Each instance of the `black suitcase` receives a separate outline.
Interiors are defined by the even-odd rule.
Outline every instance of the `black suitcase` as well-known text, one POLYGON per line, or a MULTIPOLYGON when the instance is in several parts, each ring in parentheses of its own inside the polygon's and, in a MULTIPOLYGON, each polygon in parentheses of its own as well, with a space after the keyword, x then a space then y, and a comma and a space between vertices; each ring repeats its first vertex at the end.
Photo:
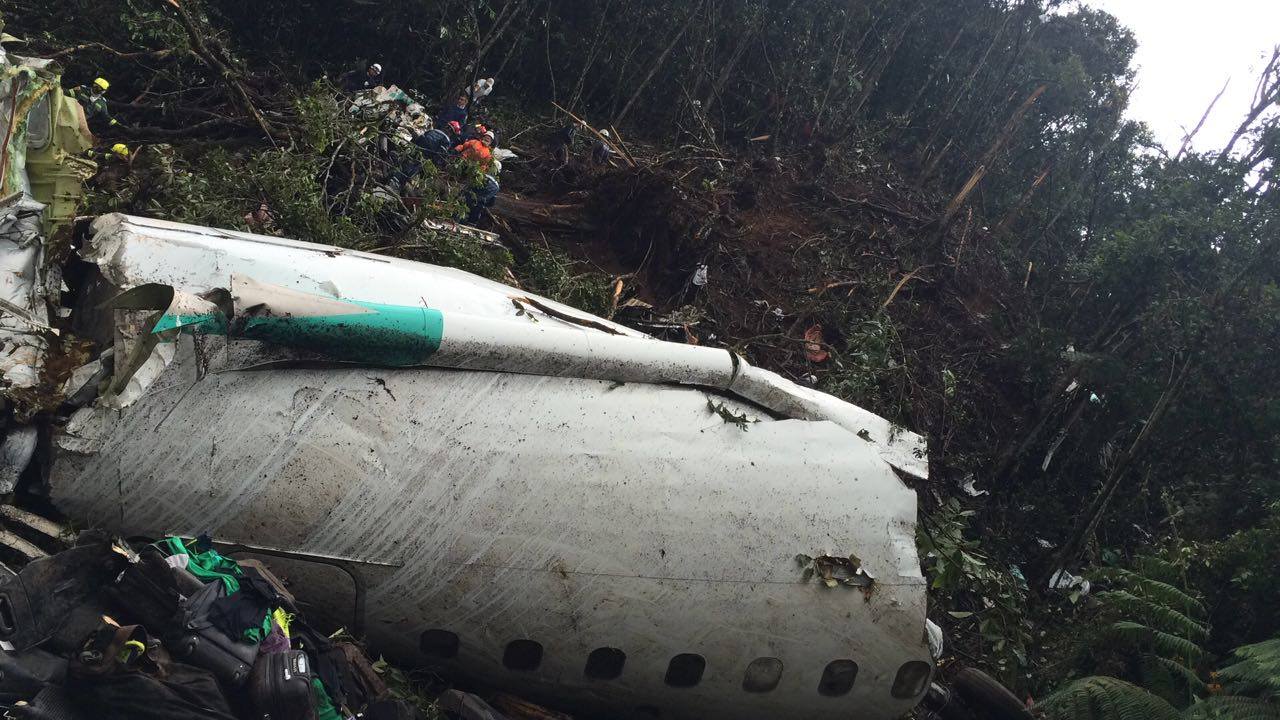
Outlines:
POLYGON ((265 720, 317 720, 316 701, 311 682, 316 678, 306 653, 300 650, 292 650, 288 652, 261 654, 254 665, 250 681, 250 695, 258 718, 265 720))
POLYGON ((21 653, 0 652, 0 704, 10 705, 17 701, 31 699, 47 686, 63 684, 67 671, 67 662, 65 658, 36 647, 21 653))
POLYGON ((221 681, 232 687, 240 686, 248 679, 258 654, 257 646, 231 640, 222 632, 214 628, 206 628, 198 632, 179 635, 166 636, 165 643, 174 658, 188 664, 209 670, 221 681))
POLYGON ((31 700, 17 703, 9 709, 7 717, 11 717, 15 720, 93 720, 93 716, 85 713, 75 705, 67 689, 61 686, 50 685, 44 688, 31 700))
POLYGON ((74 609, 97 597, 98 592, 126 563, 124 556, 114 552, 109 543, 97 543, 70 548, 55 555, 33 560, 16 575, 0 581, 0 641, 7 643, 4 650, 25 651, 43 642, 57 633, 74 609))
POLYGON ((175 660, 211 671, 221 681, 232 687, 241 685, 248 679, 258 654, 258 645, 233 640, 202 618, 191 617, 191 603, 199 599, 208 600, 207 593, 215 593, 221 587, 214 583, 206 585, 185 570, 170 568, 161 553, 153 547, 149 546, 139 553, 139 562, 129 565, 109 592, 121 614, 143 625, 160 638, 175 660))

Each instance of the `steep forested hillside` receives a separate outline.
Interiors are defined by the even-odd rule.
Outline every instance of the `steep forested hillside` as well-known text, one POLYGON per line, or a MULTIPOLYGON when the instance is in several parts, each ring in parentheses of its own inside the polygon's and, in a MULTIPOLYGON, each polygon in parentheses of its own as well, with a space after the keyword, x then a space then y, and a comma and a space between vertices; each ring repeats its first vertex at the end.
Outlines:
MULTIPOLYGON (((990 670, 1023 694, 1039 698, 1080 676, 1107 675, 1147 688, 1173 711, 1225 693, 1270 698, 1271 689, 1210 674, 1266 652, 1233 649, 1280 636, 1280 456, 1280 195, 1276 187, 1280 66, 1274 56, 1259 79, 1254 108, 1215 108, 1240 115, 1239 132, 1217 152, 1166 151, 1126 115, 1135 39, 1109 15, 1060 0, 671 0, 663 2, 507 0, 7 0, 6 31, 27 41, 23 51, 62 63, 68 87, 104 75, 116 124, 102 132, 102 142, 154 147, 174 168, 160 184, 101 183, 91 205, 223 226, 245 226, 244 214, 266 201, 281 234, 460 266, 540 291, 672 339, 736 348, 753 361, 857 403, 929 437, 931 479, 921 484, 921 546, 934 592, 932 618, 946 627, 951 657, 990 670), (501 171, 502 195, 484 224, 502 243, 438 238, 412 219, 456 216, 468 179, 457 171, 428 172, 410 203, 379 191, 397 161, 364 140, 377 123, 351 115, 334 82, 371 62, 432 113, 479 77, 496 77, 496 90, 474 111, 516 155, 501 171), (553 137, 570 120, 564 111, 614 135, 612 164, 590 162, 595 135, 583 129, 567 165, 553 155, 553 137)), ((1094 678, 1068 687, 1050 705, 1057 717, 1123 714, 1128 684, 1094 678)))

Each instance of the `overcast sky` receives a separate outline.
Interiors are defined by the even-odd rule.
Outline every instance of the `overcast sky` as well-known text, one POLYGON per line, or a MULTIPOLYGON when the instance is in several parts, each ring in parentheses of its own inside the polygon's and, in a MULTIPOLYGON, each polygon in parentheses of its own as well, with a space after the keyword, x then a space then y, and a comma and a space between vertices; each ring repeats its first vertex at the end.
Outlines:
POLYGON ((1256 80, 1272 47, 1280 42, 1280 0, 1085 0, 1087 4, 1110 12, 1134 32, 1139 45, 1136 57, 1138 88, 1131 99, 1130 116, 1148 123, 1164 146, 1173 153, 1180 147, 1185 128, 1190 131, 1229 76, 1230 84, 1193 144, 1201 151, 1218 149, 1228 140, 1250 106, 1256 80))

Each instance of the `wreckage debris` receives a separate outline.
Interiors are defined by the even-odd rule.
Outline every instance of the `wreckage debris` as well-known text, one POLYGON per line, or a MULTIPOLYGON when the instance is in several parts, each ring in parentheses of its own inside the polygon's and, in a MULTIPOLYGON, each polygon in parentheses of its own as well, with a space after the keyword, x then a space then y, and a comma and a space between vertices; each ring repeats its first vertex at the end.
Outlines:
MULTIPOLYGON (((18 694, 32 716, 90 708, 94 717, 329 718, 381 712, 392 670, 312 628, 348 626, 400 663, 435 666, 508 691, 525 689, 607 717, 643 708, 671 717, 899 716, 919 701, 932 670, 923 632, 925 587, 913 545, 915 500, 900 476, 927 477, 924 440, 865 410, 753 365, 706 333, 700 347, 689 310, 662 318, 692 344, 664 343, 624 325, 459 271, 296 240, 113 214, 69 222, 48 199, 21 195, 0 219, 5 255, 23 279, 0 328, 21 351, 0 367, 15 409, 37 394, 48 399, 19 415, 9 429, 32 424, 48 453, 32 453, 21 429, 4 450, 19 497, 38 497, 71 517, 131 538, 159 538, 175 528, 207 529, 236 547, 177 537, 131 546, 89 534, 67 549, 61 534, 3 515, 5 559, 22 571, 1 586, 13 612, 0 612, 16 662, 51 661, 62 668, 18 694), (776 553, 778 528, 795 528, 795 545, 860 547, 881 585, 863 598, 797 584, 787 553, 776 553), (478 608, 463 578, 487 558, 527 575, 506 600, 478 608), (730 604, 740 630, 712 643, 696 640, 688 608, 730 604), (795 599, 796 621, 762 645, 750 630, 777 605, 795 599), (556 509, 507 523, 516 502, 556 509), (270 567, 231 557, 239 552, 269 557, 270 567), (812 627, 854 626, 857 633, 814 633, 812 627), (615 634, 593 639, 583 629, 606 626, 615 634), (819 504, 831 509, 818 518, 801 509, 819 504), (484 410, 460 423, 462 405, 484 410), (377 600, 413 597, 410 608, 377 600), (697 542, 714 530, 720 548, 697 542), (617 576, 614 583, 580 582, 601 575, 617 576), (560 555, 549 569, 544 544, 560 555), (591 528, 565 519, 593 516, 591 528)), ((463 704, 509 720, 564 716, 502 696, 463 704)), ((705 261, 693 274, 683 260, 668 280, 688 295, 718 291, 705 261)), ((688 199, 661 174, 651 173, 637 214, 659 201, 688 199)), ((867 570, 820 559, 822 581, 868 585, 867 570)), ((20 186, 42 187, 49 174, 28 162, 20 186)), ((380 717, 413 718, 401 704, 380 717)), ((768 304, 770 324, 789 316, 768 304)), ((654 258, 694 257, 690 249, 654 258)))
MULTIPOLYGON (((37 558, 0 583, 0 698, 15 706, 6 717, 83 719, 154 718, 317 720, 363 717, 409 720, 416 716, 406 704, 398 702, 359 645, 320 633, 303 620, 296 601, 284 585, 264 564, 253 560, 238 562, 218 552, 207 538, 188 540, 173 537, 135 547, 90 532, 62 552, 37 558)), ((7 505, 1 514, 47 531, 51 524, 7 505)))

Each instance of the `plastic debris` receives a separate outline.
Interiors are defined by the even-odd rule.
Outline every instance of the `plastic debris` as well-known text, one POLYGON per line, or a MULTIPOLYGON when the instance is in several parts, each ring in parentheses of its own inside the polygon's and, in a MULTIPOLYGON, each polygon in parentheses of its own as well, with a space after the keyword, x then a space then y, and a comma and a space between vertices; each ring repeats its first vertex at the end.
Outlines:
POLYGON ((976 477, 971 473, 965 476, 959 485, 962 490, 971 497, 977 497, 988 494, 988 491, 976 488, 976 477))
POLYGON ((1064 591, 1069 591, 1077 593, 1081 596, 1088 595, 1091 589, 1091 582, 1082 577, 1074 575, 1064 569, 1060 569, 1053 574, 1048 583, 1049 589, 1064 591))
POLYGON ((942 629, 937 624, 930 620, 926 619, 926 634, 931 656, 935 662, 941 658, 944 651, 944 637, 942 629))
POLYGON ((700 264, 695 271, 692 280, 692 284, 698 287, 705 287, 708 283, 708 275, 709 269, 707 264, 700 264))

